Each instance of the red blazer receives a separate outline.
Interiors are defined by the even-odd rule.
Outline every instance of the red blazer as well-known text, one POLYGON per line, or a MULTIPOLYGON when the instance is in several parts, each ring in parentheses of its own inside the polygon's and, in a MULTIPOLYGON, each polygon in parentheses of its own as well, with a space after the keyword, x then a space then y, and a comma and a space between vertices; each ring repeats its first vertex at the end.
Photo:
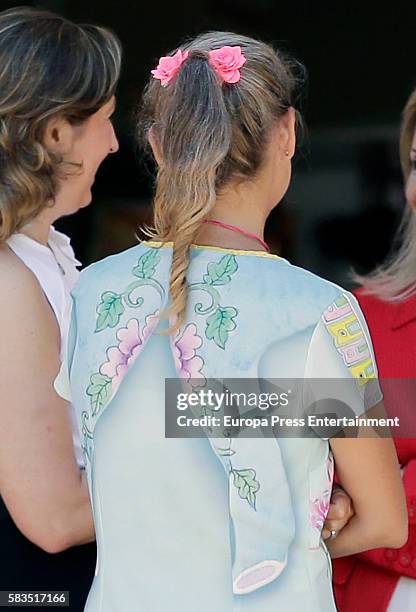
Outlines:
POLYGON ((413 439, 396 438, 395 442, 400 464, 405 469, 403 480, 406 493, 409 517, 409 537, 406 545, 399 549, 379 549, 344 558, 333 560, 334 573, 333 577, 336 600, 339 612, 385 612, 400 577, 405 576, 416 579, 416 296, 397 304, 387 303, 372 296, 364 295, 360 289, 356 294, 367 321, 372 339, 380 378, 408 378, 400 384, 381 381, 387 413, 394 405, 394 415, 399 415, 404 434, 412 430, 413 439))

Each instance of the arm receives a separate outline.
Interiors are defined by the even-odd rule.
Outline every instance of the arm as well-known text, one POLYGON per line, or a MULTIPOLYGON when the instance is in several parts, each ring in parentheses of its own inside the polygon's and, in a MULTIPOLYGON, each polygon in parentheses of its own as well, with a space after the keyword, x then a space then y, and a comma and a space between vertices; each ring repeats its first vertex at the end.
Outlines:
POLYGON ((17 526, 27 538, 48 552, 58 552, 71 546, 92 541, 95 536, 86 479, 76 464, 73 446, 68 404, 56 394, 52 384, 60 365, 60 339, 57 323, 49 305, 35 278, 19 261, 4 254, 0 266, 2 282, 0 298, 0 482, 0 492, 9 511, 17 526))
MULTIPOLYGON (((416 579, 416 567, 414 561, 414 551, 416 547, 416 460, 411 460, 405 469, 403 477, 403 481, 407 502, 409 518, 409 532, 408 539, 405 545, 398 550, 393 550, 390 548, 379 548, 362 552, 358 556, 367 562, 379 567, 411 578, 416 579)), ((342 514, 343 518, 339 520, 339 530, 343 528, 349 519, 347 511, 349 497, 344 493, 345 499, 342 510, 342 514)), ((337 529, 337 527, 328 526, 329 529, 337 529)), ((328 523, 332 524, 331 519, 328 523)))
POLYGON ((327 541, 328 550, 333 558, 344 556, 379 547, 399 548, 407 541, 407 518, 406 505, 395 448, 391 438, 379 438, 369 429, 361 429, 359 438, 332 438, 330 442, 337 467, 337 472, 345 490, 351 498, 355 513, 348 523, 334 540, 327 541))

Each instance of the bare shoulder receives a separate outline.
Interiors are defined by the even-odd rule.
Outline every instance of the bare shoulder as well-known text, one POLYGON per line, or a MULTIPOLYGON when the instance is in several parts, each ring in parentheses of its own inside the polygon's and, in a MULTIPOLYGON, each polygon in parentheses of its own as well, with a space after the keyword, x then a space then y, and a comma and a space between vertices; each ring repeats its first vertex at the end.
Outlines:
POLYGON ((33 273, 29 269, 15 254, 8 246, 0 243, 0 274, 2 281, 0 288, 0 296, 4 294, 9 295, 10 291, 14 291, 25 292, 27 296, 32 292, 36 294, 41 289, 37 280, 33 273))
POLYGON ((41 287, 36 277, 31 271, 6 245, 2 244, 0 248, 0 323, 2 335, 6 332, 6 326, 14 323, 14 329, 16 321, 25 321, 26 331, 33 326, 38 326, 42 330, 48 329, 52 336, 56 336, 57 328, 57 322, 41 287))

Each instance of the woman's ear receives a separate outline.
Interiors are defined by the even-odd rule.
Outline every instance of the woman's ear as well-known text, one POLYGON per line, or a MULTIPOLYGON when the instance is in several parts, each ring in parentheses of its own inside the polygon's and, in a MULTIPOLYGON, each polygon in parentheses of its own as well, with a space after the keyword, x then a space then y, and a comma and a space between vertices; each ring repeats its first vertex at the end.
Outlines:
POLYGON ((55 153, 62 154, 68 153, 71 149, 73 145, 74 135, 74 128, 67 120, 62 117, 52 117, 48 122, 45 129, 43 137, 43 143, 46 148, 47 149, 55 153))
POLYGON ((296 145, 296 112, 293 107, 289 107, 285 114, 280 118, 279 123, 281 130, 281 142, 284 152, 285 156, 289 157, 289 159, 292 159, 295 153, 296 145))
POLYGON ((162 162, 162 157, 160 149, 160 145, 156 135, 155 132, 153 125, 149 130, 147 135, 148 139, 150 145, 155 159, 157 164, 160 166, 162 162))

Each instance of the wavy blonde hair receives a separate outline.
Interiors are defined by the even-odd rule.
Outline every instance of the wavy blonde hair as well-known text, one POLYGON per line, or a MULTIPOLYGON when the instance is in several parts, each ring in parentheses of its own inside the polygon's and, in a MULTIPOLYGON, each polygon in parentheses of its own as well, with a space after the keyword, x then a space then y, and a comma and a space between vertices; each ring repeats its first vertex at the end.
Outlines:
POLYGON ((154 224, 146 232, 153 240, 174 242, 170 285, 171 303, 168 314, 176 321, 170 332, 176 330, 186 318, 187 292, 186 274, 189 263, 189 250, 205 220, 214 206, 219 190, 231 181, 251 179, 261 166, 272 125, 292 106, 295 88, 302 68, 300 64, 283 56, 269 45, 251 38, 227 32, 208 32, 182 45, 179 49, 189 51, 188 59, 183 63, 174 81, 165 88, 152 77, 144 92, 142 107, 139 116, 139 129, 142 142, 147 143, 150 128, 159 147, 163 163, 158 166, 154 202, 154 224), (237 84, 222 83, 208 61, 208 52, 225 46, 240 46, 247 60, 241 71, 241 78, 237 84))
POLYGON ((81 123, 94 113, 113 96, 119 76, 121 59, 121 46, 116 36, 106 28, 90 25, 78 25, 50 12, 26 7, 18 7, 0 13, 0 241, 4 241, 36 217, 46 207, 53 204, 57 186, 57 176, 67 162, 46 149, 42 141, 47 122, 54 116, 63 116, 73 124, 81 123))
MULTIPOLYGON (((402 301, 416 294, 416 211, 408 204, 405 208, 393 245, 393 249, 385 262, 368 275, 364 276, 354 274, 353 279, 363 286, 366 294, 371 294, 387 301, 402 301)), ((410 158, 410 153, 416 127, 416 89, 410 96, 403 111, 400 135, 400 159, 405 182, 407 181, 412 170, 410 158)))

